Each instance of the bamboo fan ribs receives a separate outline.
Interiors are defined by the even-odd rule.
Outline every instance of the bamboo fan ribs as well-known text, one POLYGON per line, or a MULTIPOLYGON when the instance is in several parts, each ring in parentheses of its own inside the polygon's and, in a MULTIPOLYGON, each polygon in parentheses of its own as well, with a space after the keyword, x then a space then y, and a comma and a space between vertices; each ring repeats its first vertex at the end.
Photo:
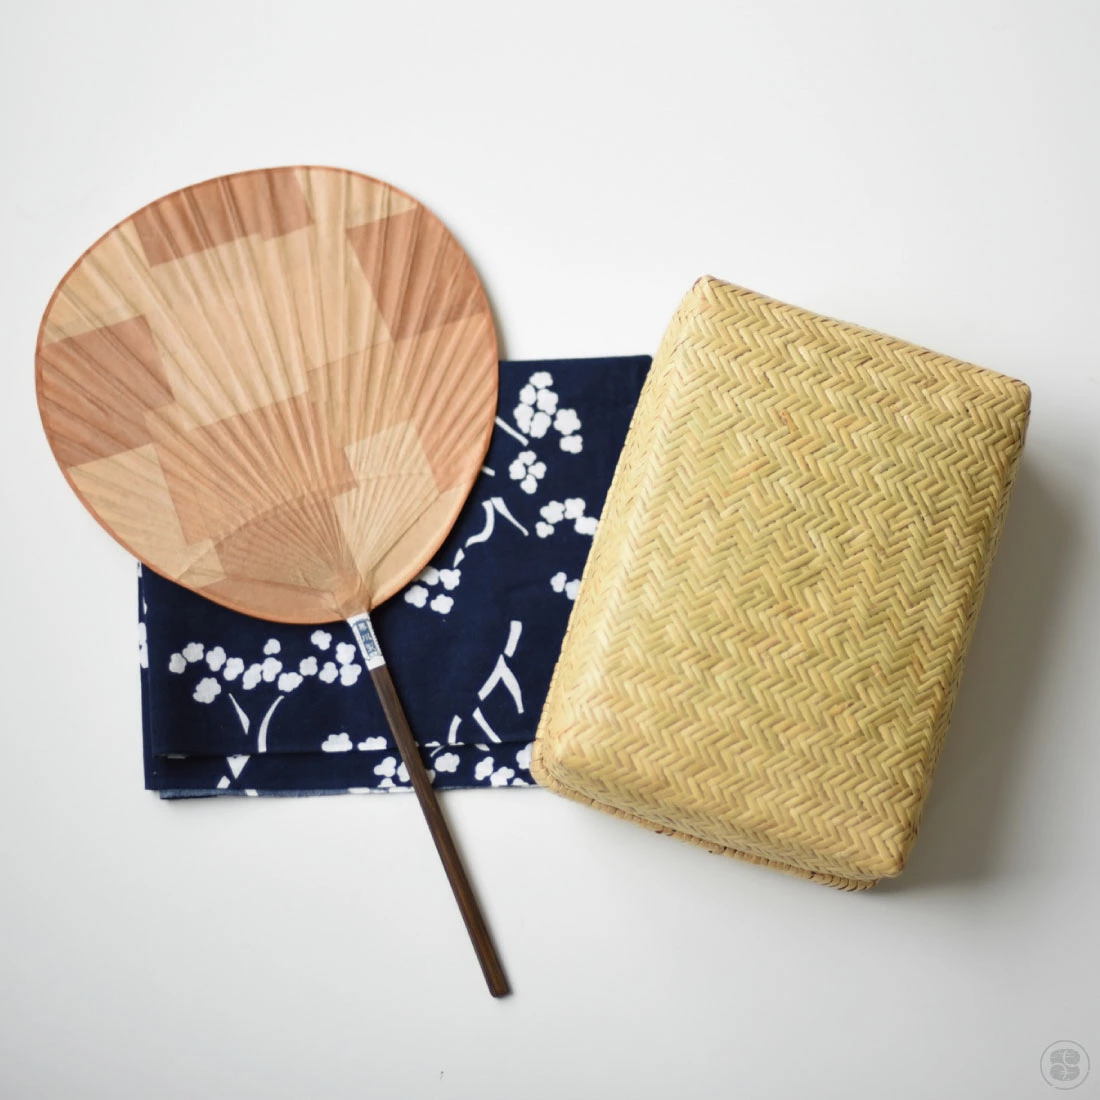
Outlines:
POLYGON ((208 181, 159 199, 116 226, 90 248, 62 280, 43 317, 37 348, 37 390, 42 418, 54 455, 78 497, 113 537, 154 570, 236 611, 295 624, 349 620, 379 692, 494 994, 508 991, 370 627, 369 612, 418 574, 447 535, 479 471, 490 437, 496 407, 497 347, 489 306, 471 262, 441 222, 410 196, 376 179, 332 168, 299 167, 248 172, 208 181))

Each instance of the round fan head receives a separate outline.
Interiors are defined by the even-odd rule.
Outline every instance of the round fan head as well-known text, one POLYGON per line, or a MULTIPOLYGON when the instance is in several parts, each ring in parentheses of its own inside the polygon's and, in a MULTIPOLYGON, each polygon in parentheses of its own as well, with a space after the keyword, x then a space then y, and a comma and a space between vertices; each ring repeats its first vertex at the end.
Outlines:
POLYGON ((264 618, 303 623, 330 621, 370 611, 421 571, 449 531, 481 467, 493 425, 497 393, 497 341, 485 294, 469 259, 441 222, 416 200, 379 180, 333 168, 297 167, 239 173, 189 187, 152 203, 110 230, 68 271, 46 309, 37 343, 37 393, 42 420, 56 459, 79 498, 111 535, 154 570, 230 608, 264 618))

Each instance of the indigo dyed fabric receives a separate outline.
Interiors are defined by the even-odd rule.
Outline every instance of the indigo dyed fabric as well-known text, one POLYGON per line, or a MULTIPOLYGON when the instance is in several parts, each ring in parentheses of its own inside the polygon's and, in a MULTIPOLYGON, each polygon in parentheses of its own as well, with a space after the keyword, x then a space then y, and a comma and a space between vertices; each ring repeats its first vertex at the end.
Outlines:
MULTIPOLYGON (((447 541, 418 579, 371 614, 395 684, 437 788, 529 785, 530 747, 600 511, 651 359, 644 357, 501 363, 499 413, 483 471, 447 541)), ((344 622, 317 627, 271 623, 232 612, 145 569, 139 577, 140 638, 146 786, 168 797, 243 794, 289 795, 412 789, 350 630, 344 622)))

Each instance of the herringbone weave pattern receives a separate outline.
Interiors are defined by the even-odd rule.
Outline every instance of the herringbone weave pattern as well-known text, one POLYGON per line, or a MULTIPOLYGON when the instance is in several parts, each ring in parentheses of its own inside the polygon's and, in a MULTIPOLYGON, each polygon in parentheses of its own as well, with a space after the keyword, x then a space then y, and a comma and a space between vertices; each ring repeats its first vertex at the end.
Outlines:
POLYGON ((880 334, 805 312, 712 279, 701 279, 686 297, 666 334, 640 401, 591 553, 539 729, 533 763, 535 777, 558 792, 709 847, 851 890, 900 872, 912 843, 955 697, 966 651, 1004 518, 1025 434, 1030 396, 1025 384, 880 334))

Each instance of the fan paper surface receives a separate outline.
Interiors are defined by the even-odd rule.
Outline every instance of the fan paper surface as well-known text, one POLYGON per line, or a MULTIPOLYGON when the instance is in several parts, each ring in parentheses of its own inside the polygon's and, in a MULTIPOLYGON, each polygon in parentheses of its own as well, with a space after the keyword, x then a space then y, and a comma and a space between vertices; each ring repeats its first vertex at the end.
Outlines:
POLYGON ((493 425, 497 392, 497 343, 488 304, 470 260, 439 220, 411 197, 371 177, 329 168, 282 168, 223 177, 168 195, 122 222, 91 247, 59 285, 42 321, 37 350, 37 389, 42 419, 55 456, 80 499, 113 536, 154 570, 230 608, 264 618, 303 623, 331 621, 373 608, 413 579, 449 532, 479 471, 493 425))

